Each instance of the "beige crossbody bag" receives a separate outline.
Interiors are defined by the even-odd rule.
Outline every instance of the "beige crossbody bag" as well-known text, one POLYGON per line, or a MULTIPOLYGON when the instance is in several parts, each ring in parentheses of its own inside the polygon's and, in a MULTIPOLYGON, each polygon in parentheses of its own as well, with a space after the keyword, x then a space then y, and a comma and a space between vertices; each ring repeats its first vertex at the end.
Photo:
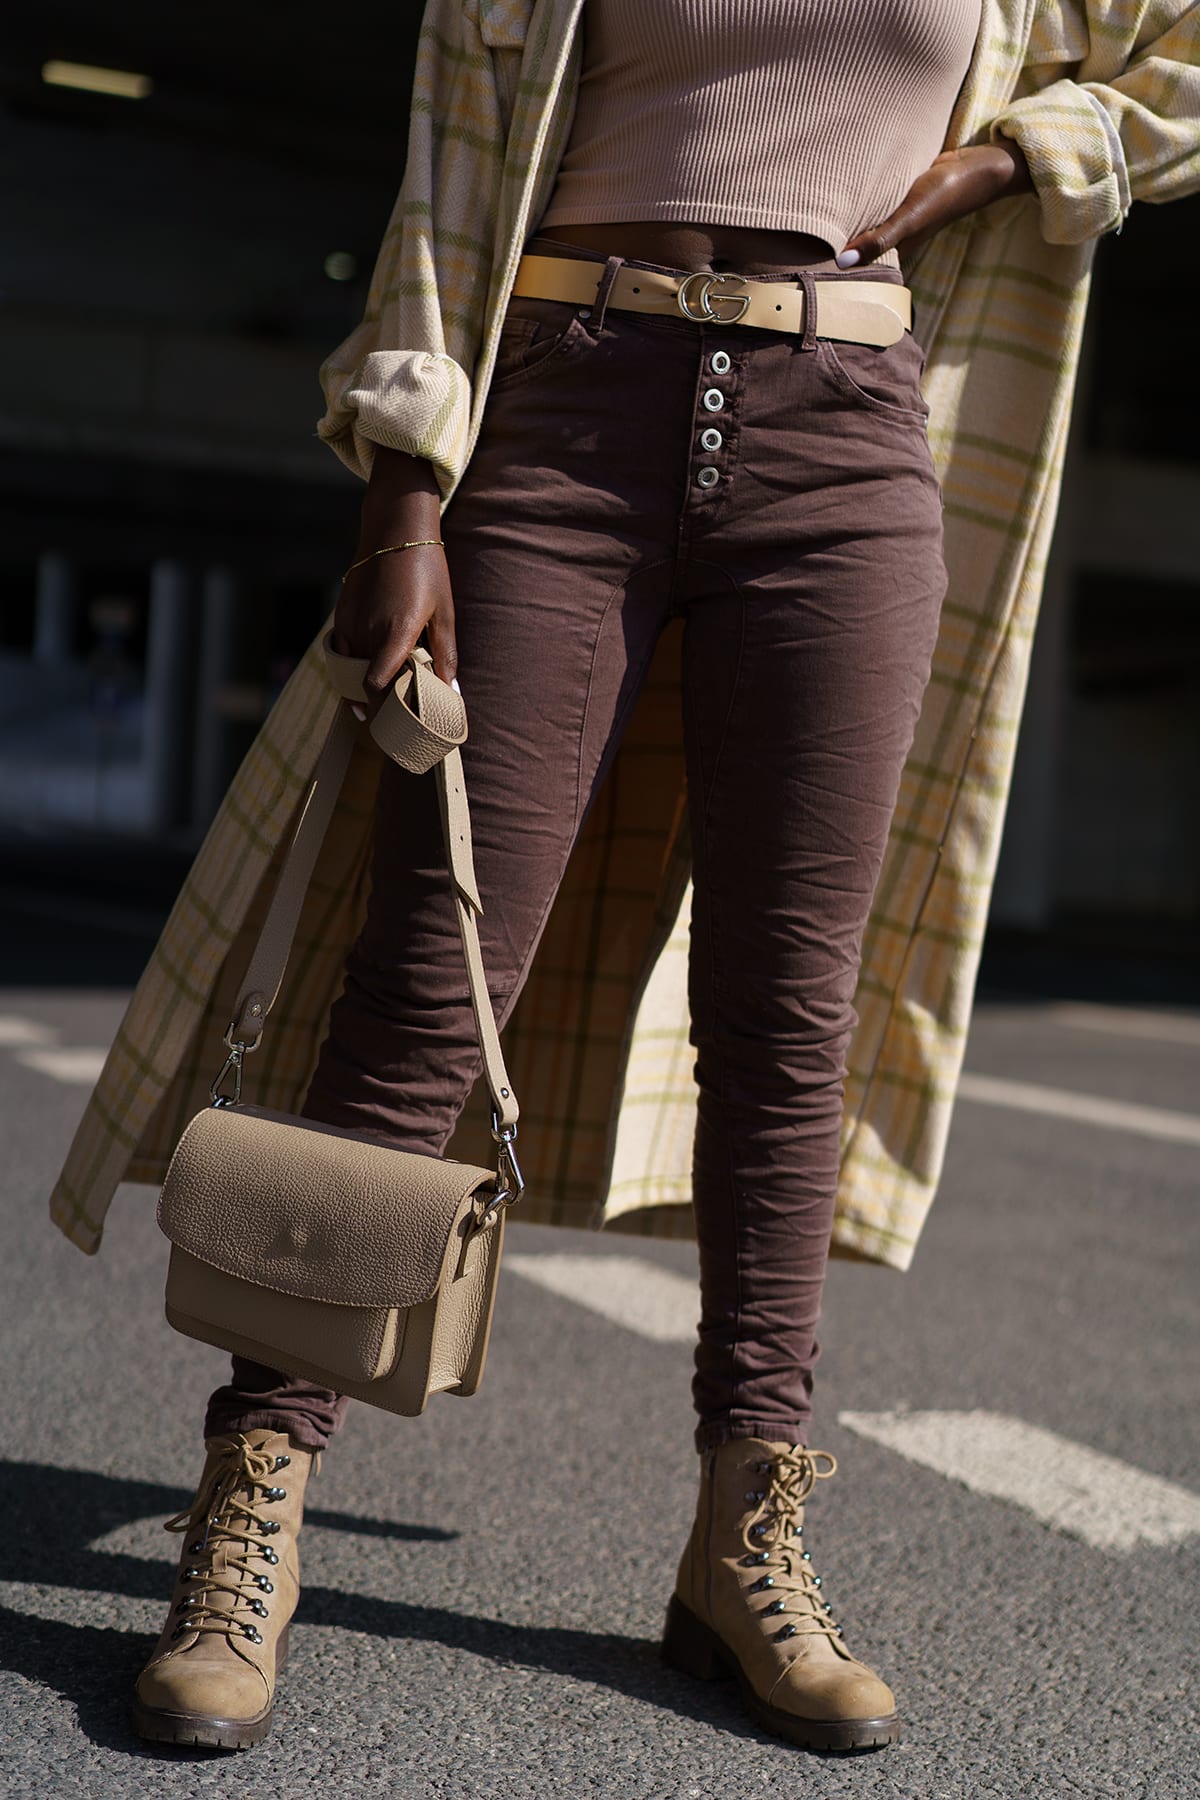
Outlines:
MULTIPOLYGON (((416 650, 369 728, 384 753, 414 775, 434 771, 474 1014, 491 1101, 496 1170, 392 1148, 357 1133, 241 1103, 243 1059, 257 1049, 280 988, 306 890, 355 745, 355 725, 342 705, 326 741, 225 1037, 229 1055, 211 1090, 213 1103, 189 1123, 172 1158, 161 1193, 157 1217, 172 1246, 166 1288, 166 1317, 178 1331, 397 1413, 419 1414, 433 1392, 474 1393, 483 1375, 506 1213, 523 1189, 513 1147, 519 1112, 505 1068, 482 965, 476 919, 482 909, 476 886, 460 747, 466 736, 465 710, 459 696, 435 675, 427 652, 416 650)), ((362 701, 366 663, 335 655, 325 643, 333 680, 344 699, 362 701)))

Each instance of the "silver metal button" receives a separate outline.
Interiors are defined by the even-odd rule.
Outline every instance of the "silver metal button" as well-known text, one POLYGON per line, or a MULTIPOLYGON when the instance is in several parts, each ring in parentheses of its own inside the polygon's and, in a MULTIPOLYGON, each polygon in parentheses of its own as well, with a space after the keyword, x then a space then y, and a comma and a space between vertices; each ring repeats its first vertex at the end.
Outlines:
POLYGON ((697 475, 697 483, 703 488, 712 488, 720 479, 719 471, 714 467, 710 465, 701 468, 697 475))
POLYGON ((723 350, 717 350, 710 359, 710 366, 714 374, 721 375, 728 373, 731 367, 731 357, 723 350))
POLYGON ((708 427, 700 435, 699 443, 706 451, 713 452, 719 449, 723 443, 723 436, 719 429, 712 427, 708 427))
POLYGON ((725 397, 720 389, 708 388, 702 396, 702 403, 706 410, 714 413, 721 411, 725 403, 725 397))

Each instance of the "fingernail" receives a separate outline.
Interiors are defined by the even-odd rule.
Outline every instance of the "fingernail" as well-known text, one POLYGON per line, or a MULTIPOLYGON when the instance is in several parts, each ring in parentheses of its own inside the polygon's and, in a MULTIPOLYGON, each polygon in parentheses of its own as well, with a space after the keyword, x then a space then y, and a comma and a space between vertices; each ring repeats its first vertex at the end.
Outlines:
POLYGON ((355 717, 361 722, 366 722, 367 715, 365 707, 356 703, 352 703, 351 709, 355 717))
POLYGON ((455 692, 461 695, 461 688, 457 678, 452 678, 450 685, 455 692))
POLYGON ((838 268, 845 269, 858 265, 861 259, 859 250, 849 249, 837 254, 835 259, 838 268))

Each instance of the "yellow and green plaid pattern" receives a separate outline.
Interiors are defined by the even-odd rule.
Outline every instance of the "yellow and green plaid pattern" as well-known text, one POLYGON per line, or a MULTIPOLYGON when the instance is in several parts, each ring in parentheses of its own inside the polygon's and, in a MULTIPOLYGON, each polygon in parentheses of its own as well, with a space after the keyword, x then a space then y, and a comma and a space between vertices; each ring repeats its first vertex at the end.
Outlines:
MULTIPOLYGON (((952 146, 1007 134, 1022 144, 1038 191, 942 231, 909 271, 927 363, 931 442, 943 485, 950 586, 929 689, 903 784, 863 954, 834 1249, 905 1268, 937 1186, 963 1050, 1056 499, 1095 238, 1119 226, 1131 198, 1162 202, 1200 186, 1200 9, 1171 0, 984 0, 980 39, 948 133, 952 146)), ((673 645, 665 641, 606 787, 592 811, 505 1042, 522 1114, 528 1219, 688 1235, 694 1087, 685 988, 688 859, 673 645)), ((321 435, 363 475, 378 442, 431 458, 449 498, 471 452, 487 390, 503 311, 523 243, 547 198, 575 108, 580 0, 431 0, 422 26, 407 173, 374 276, 366 320, 323 368, 328 405, 321 435)), ((52 1217, 81 1249, 96 1250, 110 1197, 122 1179, 158 1181, 184 1121, 205 1102, 235 990, 295 811, 336 703, 314 649, 297 671, 259 734, 205 842, 124 1020, 52 1196, 52 1217)), ((247 1063, 249 1099, 294 1111, 306 1085, 363 905, 375 768, 365 752, 356 763, 310 890, 286 982, 261 1050, 247 1063)), ((486 1122, 473 1102, 455 1139, 454 1153, 475 1159, 486 1122)))

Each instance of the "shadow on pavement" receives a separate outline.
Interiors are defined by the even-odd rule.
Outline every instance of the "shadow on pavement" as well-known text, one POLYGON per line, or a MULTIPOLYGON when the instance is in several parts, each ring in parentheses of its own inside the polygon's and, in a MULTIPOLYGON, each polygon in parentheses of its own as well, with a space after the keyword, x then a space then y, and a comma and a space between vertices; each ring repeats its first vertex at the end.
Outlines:
MULTIPOLYGON (((530 1668, 594 1684, 748 1739, 761 1737, 740 1712, 732 1686, 699 1687, 660 1665, 656 1645, 641 1639, 557 1626, 523 1626, 437 1608, 309 1585, 302 1595, 296 1623, 459 1649, 500 1665, 530 1668)), ((171 1517, 190 1497, 180 1488, 31 1463, 0 1462, 0 1580, 47 1588, 166 1600, 172 1544, 162 1562, 92 1547, 97 1537, 150 1516, 171 1517)), ((157 1760, 164 1752, 135 1739, 125 1717, 129 1692, 152 1642, 140 1632, 40 1618, 0 1604, 0 1667, 60 1693, 75 1707, 82 1734, 99 1747, 157 1760)), ((306 1515, 307 1524, 404 1541, 451 1542, 458 1533, 315 1508, 306 1515)), ((166 1751, 174 1760, 209 1760, 220 1751, 166 1751)))

